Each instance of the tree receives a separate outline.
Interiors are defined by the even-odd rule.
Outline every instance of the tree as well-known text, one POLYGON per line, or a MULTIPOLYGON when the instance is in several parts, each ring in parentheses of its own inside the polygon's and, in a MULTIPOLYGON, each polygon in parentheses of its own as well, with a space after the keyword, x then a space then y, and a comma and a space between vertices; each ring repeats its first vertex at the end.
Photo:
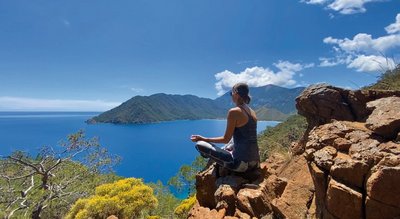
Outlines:
POLYGON ((156 183, 149 183, 148 185, 153 188, 154 193, 158 201, 158 205, 157 208, 151 211, 151 215, 157 215, 161 217, 162 218, 173 218, 174 214, 174 209, 176 208, 180 201, 178 198, 176 198, 174 194, 170 191, 169 186, 165 186, 162 182, 158 180, 156 183))
POLYGON ((27 217, 29 216, 35 219, 43 217, 61 218, 67 210, 78 198, 90 195, 90 187, 95 183, 101 183, 115 177, 110 175, 102 179, 98 177, 98 173, 103 173, 110 172, 112 167, 119 159, 118 157, 109 155, 106 149, 100 146, 96 138, 86 139, 83 130, 68 136, 66 141, 62 141, 58 147, 43 147, 34 159, 27 154, 22 152, 16 152, 8 156, 0 156, 0 211, 6 219, 18 214, 27 217))
POLYGON ((190 164, 192 165, 182 165, 178 173, 168 181, 168 184, 172 186, 179 192, 187 191, 188 192, 188 196, 192 195, 195 191, 195 188, 196 174, 200 171, 205 167, 207 162, 203 157, 199 156, 197 156, 195 160, 190 164))
POLYGON ((103 218, 113 215, 117 216, 119 218, 138 218, 139 215, 145 211, 153 210, 157 205, 157 200, 153 193, 153 191, 151 187, 144 184, 141 179, 130 178, 126 178, 113 183, 106 184, 96 187, 95 195, 88 198, 80 199, 75 203, 67 217, 67 219, 103 218))

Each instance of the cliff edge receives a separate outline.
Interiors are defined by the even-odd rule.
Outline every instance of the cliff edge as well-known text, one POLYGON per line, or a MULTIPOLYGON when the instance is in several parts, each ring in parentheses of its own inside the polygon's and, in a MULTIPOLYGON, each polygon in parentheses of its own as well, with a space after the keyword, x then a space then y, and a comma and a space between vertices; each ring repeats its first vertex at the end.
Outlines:
POLYGON ((297 112, 307 118, 308 129, 300 141, 293 143, 291 158, 277 154, 270 156, 261 166, 261 171, 254 178, 226 173, 214 165, 210 165, 196 176, 197 202, 189 214, 189 218, 348 218, 400 218, 400 158, 400 91, 358 90, 354 91, 342 89, 325 84, 309 86, 296 100, 297 112))

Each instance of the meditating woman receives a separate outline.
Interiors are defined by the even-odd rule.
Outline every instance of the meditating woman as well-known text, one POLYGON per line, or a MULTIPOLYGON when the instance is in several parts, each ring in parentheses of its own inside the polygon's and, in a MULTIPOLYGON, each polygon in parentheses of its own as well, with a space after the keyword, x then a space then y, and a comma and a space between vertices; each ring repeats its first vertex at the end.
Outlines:
POLYGON ((234 85, 231 91, 232 100, 236 106, 228 111, 227 120, 227 124, 224 136, 210 138, 199 135, 192 135, 191 140, 196 143, 196 148, 203 157, 210 158, 220 165, 233 171, 238 172, 245 172, 259 167, 259 163, 260 159, 259 154, 259 150, 257 142, 257 120, 255 112, 248 106, 251 99, 249 95, 249 88, 247 84, 243 83, 239 83, 234 85), (212 143, 225 143, 226 145, 221 149, 212 143))

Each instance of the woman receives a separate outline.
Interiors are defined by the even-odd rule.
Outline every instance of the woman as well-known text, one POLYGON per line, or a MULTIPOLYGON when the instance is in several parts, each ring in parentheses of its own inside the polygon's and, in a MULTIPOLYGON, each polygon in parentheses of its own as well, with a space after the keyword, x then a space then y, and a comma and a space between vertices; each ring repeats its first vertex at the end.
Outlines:
POLYGON ((248 85, 244 83, 239 83, 234 85, 231 91, 232 101, 235 103, 236 107, 229 109, 227 117, 227 124, 224 136, 209 138, 198 135, 192 135, 191 140, 196 143, 196 148, 203 157, 210 158, 222 166, 237 172, 244 172, 259 167, 259 149, 257 143, 257 120, 255 112, 247 105, 250 101, 249 90, 248 85), (211 143, 223 143, 227 144, 222 149, 211 143), (233 143, 231 140, 233 135, 233 143))

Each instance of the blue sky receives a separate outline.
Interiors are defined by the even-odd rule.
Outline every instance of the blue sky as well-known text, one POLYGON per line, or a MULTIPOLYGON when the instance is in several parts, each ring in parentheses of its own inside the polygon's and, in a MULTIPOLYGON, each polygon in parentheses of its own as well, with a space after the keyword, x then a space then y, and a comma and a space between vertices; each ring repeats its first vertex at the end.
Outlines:
POLYGON ((172 94, 192 94, 202 97, 215 98, 226 91, 236 82, 244 81, 253 86, 272 84, 287 87, 306 86, 314 83, 325 82, 342 87, 355 89, 375 82, 380 73, 400 62, 400 1, 396 0, 203 0, 150 0, 108 1, 97 0, 43 1, 11 1, 0 1, 0 110, 66 110, 103 111, 111 108, 136 95, 149 95, 162 92, 172 94))

